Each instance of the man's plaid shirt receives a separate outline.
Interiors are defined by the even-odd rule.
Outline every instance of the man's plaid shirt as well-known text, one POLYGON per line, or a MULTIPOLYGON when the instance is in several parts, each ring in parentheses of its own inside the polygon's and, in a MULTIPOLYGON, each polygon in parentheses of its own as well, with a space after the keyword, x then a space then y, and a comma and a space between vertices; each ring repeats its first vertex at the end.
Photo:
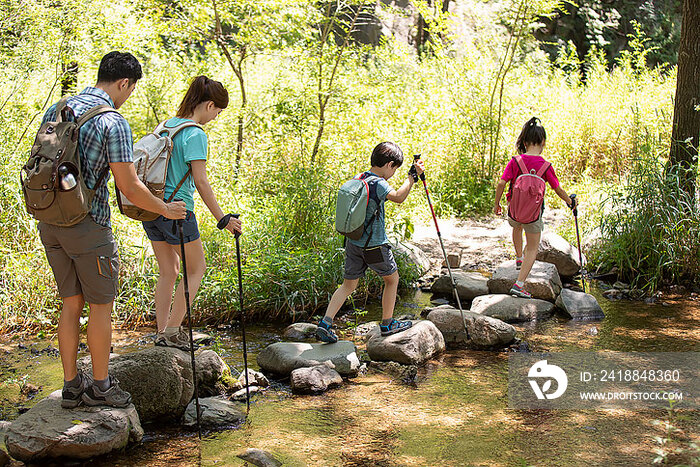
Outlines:
MULTIPOLYGON (((90 213, 95 222, 101 225, 109 227, 110 223, 109 191, 106 184, 110 177, 109 170, 109 163, 118 162, 133 162, 133 141, 131 129, 125 118, 115 112, 108 112, 93 118, 84 124, 80 129, 78 146, 80 159, 82 166, 83 178, 89 188, 96 190, 90 213), (94 186, 104 171, 108 171, 100 187, 94 186)), ((68 99, 67 105, 72 109, 77 120, 85 112, 98 105, 109 105, 114 107, 114 103, 108 94, 103 90, 92 87, 88 87, 79 94, 68 99)), ((54 103, 45 113, 42 124, 56 119, 54 103)))

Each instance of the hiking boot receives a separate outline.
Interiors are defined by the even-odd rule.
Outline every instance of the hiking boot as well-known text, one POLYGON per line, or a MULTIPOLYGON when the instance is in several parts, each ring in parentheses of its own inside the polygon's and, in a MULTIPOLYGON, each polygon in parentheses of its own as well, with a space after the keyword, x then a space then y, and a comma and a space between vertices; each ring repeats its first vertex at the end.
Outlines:
POLYGON ((516 284, 518 283, 514 284, 510 290, 509 294, 516 297, 529 299, 533 296, 522 287, 521 287, 516 284))
POLYGON ((523 262, 523 260, 519 258, 517 258, 515 264, 516 271, 517 270, 521 270, 523 262))
POLYGON ((399 321, 393 318, 388 325, 380 325, 381 336, 387 336, 395 334, 406 330, 412 327, 413 322, 409 321, 399 321))
POLYGON ((62 391, 62 396, 61 407, 65 409, 72 409, 78 407, 82 402, 82 396, 85 391, 92 383, 92 379, 88 376, 78 371, 78 375, 80 378, 80 383, 78 387, 66 387, 65 382, 62 391))
POLYGON ((338 339, 337 335, 332 331, 331 326, 333 326, 322 319, 318 324, 316 332, 316 338, 322 342, 327 343, 337 343, 338 339))
POLYGON ((88 406, 108 406, 118 408, 126 408, 131 402, 131 395, 127 392, 121 389, 118 384, 118 380, 112 376, 109 376, 110 386, 106 391, 102 391, 94 382, 86 389, 82 395, 82 401, 88 406))
MULTIPOLYGON (((184 328, 180 327, 177 333, 169 336, 162 332, 157 334, 155 340, 155 345, 157 346, 177 348, 178 349, 189 352, 191 348, 188 331, 184 328)), ((195 343, 195 351, 198 347, 195 343)))

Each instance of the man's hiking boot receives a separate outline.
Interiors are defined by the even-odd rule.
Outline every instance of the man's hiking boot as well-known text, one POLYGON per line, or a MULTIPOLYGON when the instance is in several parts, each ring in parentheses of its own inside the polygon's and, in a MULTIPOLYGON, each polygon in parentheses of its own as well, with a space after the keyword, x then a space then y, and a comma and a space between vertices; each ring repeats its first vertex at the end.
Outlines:
POLYGON ((110 386, 107 390, 103 391, 93 382, 85 391, 82 395, 82 401, 88 406, 108 406, 118 408, 126 408, 131 402, 131 395, 119 387, 117 379, 109 375, 110 386))
POLYGON ((86 389, 92 384, 92 379, 88 376, 78 371, 78 375, 80 378, 80 383, 78 387, 66 386, 64 381, 64 386, 62 390, 62 396, 61 407, 65 409, 72 409, 77 407, 82 404, 82 396, 86 389))
POLYGON ((529 299, 533 296, 522 287, 521 287, 516 284, 518 283, 514 284, 510 290, 509 294, 516 297, 529 299))
POLYGON ((523 260, 519 258, 517 258, 515 263, 515 267, 517 271, 521 270, 523 262, 523 260))
POLYGON ((406 330, 412 327, 413 322, 409 321, 400 321, 393 318, 388 325, 380 325, 381 336, 387 336, 395 334, 406 330))
MULTIPOLYGON (((178 349, 189 352, 191 349, 188 331, 184 327, 180 327, 177 333, 171 335, 167 335, 163 332, 157 333, 155 340, 155 345, 157 346, 177 348, 178 349)), ((199 346, 195 344, 195 351, 199 346)))
POLYGON ((331 326, 333 326, 322 319, 318 324, 316 332, 316 338, 322 342, 327 343, 337 343, 338 339, 337 335, 332 331, 331 326))

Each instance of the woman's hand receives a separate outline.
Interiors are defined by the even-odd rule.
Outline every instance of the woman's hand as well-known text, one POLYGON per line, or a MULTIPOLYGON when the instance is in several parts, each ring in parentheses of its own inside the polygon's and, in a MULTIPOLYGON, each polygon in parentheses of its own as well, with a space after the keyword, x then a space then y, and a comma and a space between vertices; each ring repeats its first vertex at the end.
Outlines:
POLYGON ((242 223, 240 219, 232 216, 229 221, 225 228, 227 230, 233 234, 240 233, 238 234, 242 233, 242 223))

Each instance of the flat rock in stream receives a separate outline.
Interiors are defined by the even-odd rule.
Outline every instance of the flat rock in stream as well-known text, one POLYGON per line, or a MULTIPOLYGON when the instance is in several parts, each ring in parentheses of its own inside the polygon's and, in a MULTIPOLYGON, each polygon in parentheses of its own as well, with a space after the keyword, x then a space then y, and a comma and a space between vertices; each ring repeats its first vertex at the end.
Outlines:
MULTIPOLYGON (((222 397, 208 397, 199 399, 200 409, 200 420, 203 428, 212 429, 234 426, 239 424, 245 421, 246 416, 239 403, 232 402, 222 397)), ((187 427, 196 427, 197 422, 196 415, 196 401, 192 400, 185 410, 183 421, 183 425, 187 427)))
POLYGON ((62 458, 85 459, 105 454, 124 447, 130 442, 139 442, 144 434, 135 408, 132 404, 123 409, 107 407, 80 407, 71 410, 61 409, 61 390, 57 390, 12 422, 6 433, 5 442, 10 455, 14 458, 26 462, 38 462, 62 458))
POLYGON ((605 318, 604 312, 597 301, 592 295, 567 289, 563 289, 556 302, 556 306, 568 317, 575 320, 597 320, 605 318))
MULTIPOLYGON (((535 261, 532 269, 525 283, 525 289, 535 298, 554 302, 561 291, 562 287, 562 282, 556 267, 552 264, 538 261, 535 261)), ((511 288, 517 279, 519 272, 515 267, 515 261, 511 260, 502 263, 498 266, 491 279, 488 280, 488 287, 491 294, 508 294, 511 288)))
POLYGON ((290 324, 283 332, 283 337, 288 340, 295 341, 316 340, 315 334, 318 326, 316 324, 301 322, 297 323, 290 324))
POLYGON ((490 349, 503 347, 509 345, 515 338, 516 331, 513 326, 500 320, 469 311, 463 311, 464 317, 463 321, 459 310, 448 305, 444 305, 432 309, 428 315, 428 319, 434 323, 443 335, 448 347, 470 347, 480 349, 490 349), (468 340, 464 330, 465 324, 470 335, 468 340))
POLYGON ((522 322, 549 319, 554 313, 555 305, 548 301, 537 299, 531 299, 519 298, 503 294, 490 294, 475 298, 471 307, 471 312, 498 319, 507 323, 522 322))
MULTIPOLYGON (((487 294, 489 293, 488 278, 480 273, 476 272, 452 271, 458 294, 461 300, 471 300, 478 296, 487 294)), ((453 291, 449 274, 444 274, 437 279, 431 287, 431 292, 439 294, 453 296, 453 291)))
POLYGON ((359 370, 360 364, 354 343, 347 341, 339 341, 333 344, 318 344, 290 342, 280 342, 269 345, 258 354, 257 359, 258 364, 262 370, 283 376, 290 375, 292 371, 298 368, 309 367, 324 364, 334 369, 343 376, 355 376, 359 370))
POLYGON ((279 467, 284 465, 270 453, 260 449, 249 448, 245 451, 237 455, 237 457, 249 463, 258 467, 279 467))
POLYGON ((343 382, 341 375, 333 369, 325 365, 318 365, 313 367, 299 368, 292 371, 290 381, 292 392, 296 394, 318 394, 330 389, 340 386, 343 382))
POLYGON ((371 359, 377 361, 393 361, 408 365, 419 365, 445 350, 445 341, 442 334, 432 322, 426 320, 414 322, 412 327, 407 330, 385 337, 376 334, 367 341, 367 351, 371 359))

